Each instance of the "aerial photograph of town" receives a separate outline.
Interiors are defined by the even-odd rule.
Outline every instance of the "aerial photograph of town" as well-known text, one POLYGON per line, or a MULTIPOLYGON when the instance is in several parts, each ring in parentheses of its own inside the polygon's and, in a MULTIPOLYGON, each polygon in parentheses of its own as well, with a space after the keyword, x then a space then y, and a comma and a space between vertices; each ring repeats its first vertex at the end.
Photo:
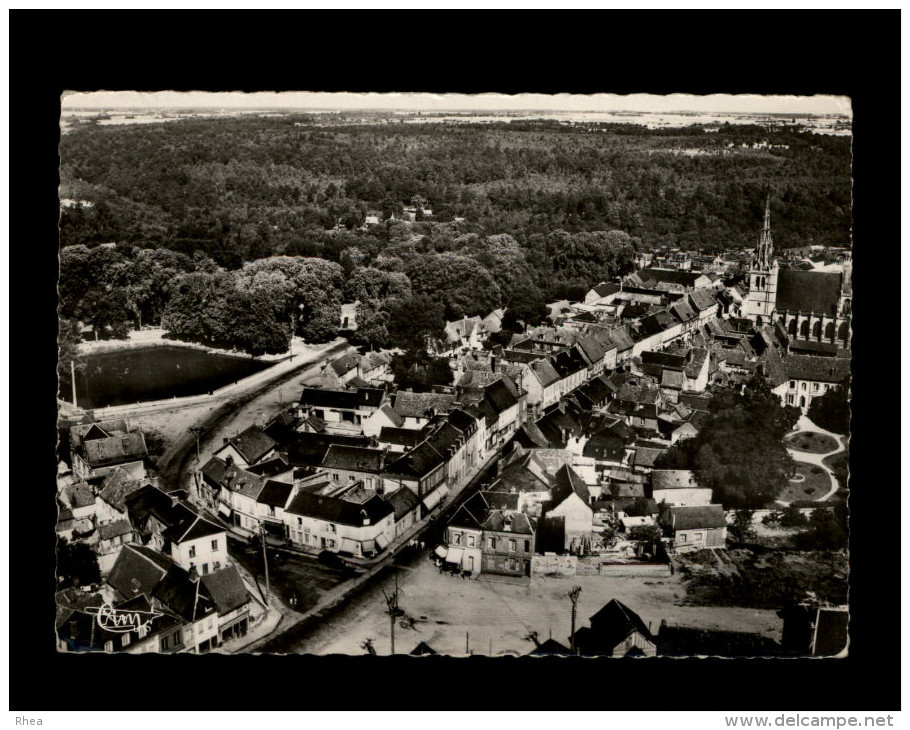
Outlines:
POLYGON ((849 655, 849 482, 852 307, 852 106, 843 96, 519 95, 153 92, 67 92, 60 116, 55 642, 59 653, 680 657, 845 657, 849 655))

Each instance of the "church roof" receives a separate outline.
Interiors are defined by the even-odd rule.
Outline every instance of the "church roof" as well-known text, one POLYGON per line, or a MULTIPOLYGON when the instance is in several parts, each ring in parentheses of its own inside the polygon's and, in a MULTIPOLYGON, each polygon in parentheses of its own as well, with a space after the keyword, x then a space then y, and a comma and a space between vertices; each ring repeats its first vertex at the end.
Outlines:
POLYGON ((836 317, 841 290, 842 273, 789 270, 784 269, 778 272, 776 299, 776 311, 807 312, 836 317))

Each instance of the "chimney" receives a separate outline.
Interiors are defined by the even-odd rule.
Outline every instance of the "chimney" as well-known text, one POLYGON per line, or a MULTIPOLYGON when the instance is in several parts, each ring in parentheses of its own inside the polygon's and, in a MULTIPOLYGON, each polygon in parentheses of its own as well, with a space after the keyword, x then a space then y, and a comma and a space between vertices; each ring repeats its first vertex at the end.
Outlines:
POLYGON ((227 467, 231 467, 234 465, 233 456, 229 454, 225 456, 224 461, 227 467))
POLYGON ((360 513, 362 518, 363 518, 363 525, 365 526, 369 526, 370 524, 370 519, 368 514, 365 509, 361 509, 360 513))

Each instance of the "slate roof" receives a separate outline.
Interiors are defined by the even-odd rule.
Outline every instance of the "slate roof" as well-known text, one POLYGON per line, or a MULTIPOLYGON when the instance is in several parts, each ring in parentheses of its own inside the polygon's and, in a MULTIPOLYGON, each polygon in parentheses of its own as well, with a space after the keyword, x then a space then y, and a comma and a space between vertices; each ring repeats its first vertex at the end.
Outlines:
POLYGON ((342 376, 356 368, 360 359, 356 352, 349 352, 339 357, 332 361, 330 366, 337 376, 342 376))
POLYGON ((428 475, 440 466, 446 463, 446 459, 429 441, 425 440, 412 450, 403 454, 388 465, 383 473, 419 479, 428 475))
POLYGON ((426 434, 423 430, 402 428, 387 427, 383 427, 380 432, 378 439, 380 443, 399 445, 404 446, 409 448, 415 446, 426 438, 426 434))
POLYGON ((532 520, 528 516, 521 512, 515 512, 492 509, 487 514, 483 520, 481 526, 483 530, 497 532, 508 532, 520 535, 533 535, 535 527, 532 520), (506 521, 510 522, 510 528, 506 531, 506 521))
POLYGON ((329 448, 322 462, 322 466, 327 469, 338 469, 374 473, 379 474, 383 469, 386 454, 385 450, 333 444, 329 448))
POLYGON ((651 479, 652 489, 656 490, 661 489, 683 489, 694 488, 699 486, 695 478, 694 473, 690 470, 666 469, 656 469, 651 472, 651 479))
POLYGON ((186 570, 176 565, 172 565, 165 576, 153 590, 151 595, 185 620, 194 621, 216 612, 216 607, 204 583, 193 581, 186 570))
POLYGON ((660 449, 644 447, 636 447, 633 461, 636 466, 649 467, 653 467, 657 458, 664 453, 667 449, 660 449))
POLYGON ((574 346, 573 348, 559 353, 551 358, 551 363, 562 379, 587 368, 587 363, 574 346))
POLYGON ((660 283, 674 284, 686 287, 692 287, 701 274, 697 272, 683 271, 672 269, 647 268, 638 271, 633 275, 646 285, 655 286, 660 283))
POLYGON ((704 288, 695 290, 689 293, 689 302, 694 309, 700 312, 708 309, 717 305, 716 294, 715 290, 711 288, 704 288))
POLYGON ((334 445, 365 447, 369 446, 369 439, 364 436, 318 433, 295 433, 286 444, 287 458, 291 465, 297 467, 303 466, 314 467, 320 467, 330 447, 334 445))
POLYGON ((654 642, 654 638, 638 614, 616 599, 613 599, 599 611, 590 618, 591 627, 596 636, 596 640, 599 648, 610 650, 619 644, 633 632, 637 632, 649 641, 654 642))
POLYGON ((384 498, 393 507, 396 522, 417 508, 421 503, 420 498, 409 488, 403 486, 384 498))
POLYGON ((559 380, 560 376, 548 359, 539 359, 530 363, 529 367, 533 372, 543 387, 545 387, 559 380))
POLYGON ((95 496, 90 486, 84 482, 80 482, 66 487, 61 491, 61 496, 71 509, 77 509, 94 505, 96 501, 95 496))
POLYGON ((686 359, 685 355, 667 352, 651 351, 643 351, 641 354, 641 360, 643 364, 655 364, 659 365, 663 368, 670 368, 680 370, 686 366, 686 359))
POLYGON ((94 467, 125 462, 143 458, 148 456, 144 435, 140 432, 134 432, 128 434, 84 441, 82 447, 85 459, 90 466, 94 467))
POLYGON ((503 378, 486 387, 484 400, 490 403, 495 413, 500 414, 507 410, 518 403, 518 398, 516 394, 517 386, 505 376, 503 378))
POLYGON ((437 652, 430 647, 425 641, 421 641, 410 653, 411 656, 437 655, 437 652))
POLYGON ((172 525, 181 518, 181 513, 177 512, 173 500, 169 495, 157 488, 150 485, 146 485, 131 493, 125 498, 126 506, 131 520, 143 521, 149 516, 153 516, 165 525, 172 525))
POLYGON ((456 396, 451 394, 427 393, 422 393, 399 391, 395 397, 394 408, 397 413, 403 417, 422 418, 427 418, 427 411, 432 409, 437 413, 444 413, 449 411, 454 405, 456 401, 456 396))
POLYGON ((676 370, 666 369, 662 371, 661 383, 661 387, 679 390, 683 388, 685 381, 684 373, 676 370))
POLYGON ((277 456, 260 463, 246 468, 247 471, 260 477, 269 478, 292 471, 292 468, 283 458, 277 456))
POLYGON ((319 408, 325 408, 343 410, 358 410, 360 401, 357 392, 352 390, 336 390, 308 387, 304 387, 299 400, 300 406, 313 406, 319 408))
POLYGON ((840 297, 843 274, 837 273, 790 270, 783 269, 778 272, 775 308, 777 312, 808 312, 830 316, 836 316, 840 297))
POLYGON ((279 507, 283 508, 287 503, 293 489, 293 485, 285 482, 281 482, 273 480, 268 480, 263 489, 258 496, 256 502, 274 507, 279 507))
POLYGON ((276 441, 269 436, 260 428, 254 424, 249 427, 236 436, 228 440, 228 444, 232 445, 247 463, 253 463, 260 459, 269 451, 277 446, 276 441))
POLYGON ((109 523, 99 526, 98 531, 100 540, 107 540, 124 535, 130 534, 133 529, 129 521, 125 519, 109 523))
POLYGON ((601 297, 605 297, 621 290, 621 286, 619 284, 612 282, 601 282, 593 287, 592 290, 601 297))
POLYGON ((399 428, 404 425, 404 418, 395 410, 391 404, 386 403, 378 410, 382 413, 394 424, 394 427, 399 428))
POLYGON ((666 522, 674 530, 702 529, 726 527, 727 523, 723 507, 718 505, 702 506, 672 507, 668 510, 666 522))
POLYGON ((122 512, 126 510, 126 497, 140 488, 141 483, 124 470, 120 468, 114 468, 104 479, 99 497, 118 511, 122 512))
POLYGON ((220 534, 225 532, 225 528, 191 512, 182 505, 178 504, 176 508, 183 508, 184 516, 179 522, 169 527, 163 534, 165 538, 175 543, 185 542, 220 534))
POLYGON ((488 509, 488 505, 486 501, 485 494, 478 492, 473 495, 462 505, 449 522, 449 526, 462 527, 479 530, 481 529, 482 521, 488 509))
POLYGON ((370 520, 371 524, 375 524, 387 516, 394 513, 394 508, 385 500, 376 495, 361 504, 344 500, 339 498, 319 495, 301 491, 294 498, 285 510, 290 514, 295 515, 306 516, 325 521, 353 526, 363 526, 364 512, 370 520))
POLYGON ((128 544, 123 546, 105 582, 126 598, 145 593, 150 595, 157 584, 164 578, 168 571, 174 564, 171 559, 152 549, 140 545, 128 544))
POLYGON ((454 408, 448 414, 448 422, 465 434, 470 435, 477 431, 478 424, 477 419, 462 409, 458 408, 454 408))
POLYGON ((625 440, 607 431, 601 431, 590 438, 586 443, 583 450, 583 456, 593 458, 597 460, 603 460, 618 461, 622 459, 625 453, 625 440))
POLYGON ((213 600, 219 615, 224 615, 250 602, 250 596, 236 567, 231 564, 219 570, 202 576, 202 582, 213 600))
POLYGON ((840 383, 851 374, 851 360, 844 358, 837 358, 820 356, 802 355, 791 354, 783 359, 783 366, 789 379, 814 381, 832 383, 840 383))
POLYGON ((521 495, 517 492, 512 492, 489 490, 483 490, 483 496, 491 509, 517 511, 521 495))
POLYGON ((586 505, 590 503, 590 494, 584 480, 567 464, 561 467, 555 476, 555 484, 551 490, 551 501, 548 505, 548 509, 552 509, 558 506, 573 493, 578 495, 586 505))

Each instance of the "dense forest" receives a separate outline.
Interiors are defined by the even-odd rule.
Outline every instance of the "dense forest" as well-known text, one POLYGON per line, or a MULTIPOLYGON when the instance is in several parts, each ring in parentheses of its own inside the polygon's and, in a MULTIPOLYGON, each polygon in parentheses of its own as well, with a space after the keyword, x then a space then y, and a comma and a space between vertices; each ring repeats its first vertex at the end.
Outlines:
POLYGON ((361 337, 377 347, 414 338, 413 304, 420 301, 422 334, 438 333, 444 320, 506 306, 523 322, 540 320, 546 300, 578 297, 593 283, 631 270, 634 250, 662 246, 716 250, 754 245, 767 192, 771 192, 776 246, 850 243, 850 138, 801 133, 796 129, 724 125, 710 132, 700 127, 651 130, 635 125, 562 125, 529 121, 488 125, 411 124, 319 125, 307 116, 172 121, 160 124, 79 127, 61 137, 61 198, 71 202, 61 210, 61 316, 91 324, 102 337, 121 337, 128 326, 163 323, 176 336, 258 352, 280 351, 292 330, 314 341, 336 334, 340 301, 360 300, 361 337), (404 205, 416 208, 416 222, 401 220, 404 205), (379 224, 364 225, 368 214, 378 215, 379 224))

